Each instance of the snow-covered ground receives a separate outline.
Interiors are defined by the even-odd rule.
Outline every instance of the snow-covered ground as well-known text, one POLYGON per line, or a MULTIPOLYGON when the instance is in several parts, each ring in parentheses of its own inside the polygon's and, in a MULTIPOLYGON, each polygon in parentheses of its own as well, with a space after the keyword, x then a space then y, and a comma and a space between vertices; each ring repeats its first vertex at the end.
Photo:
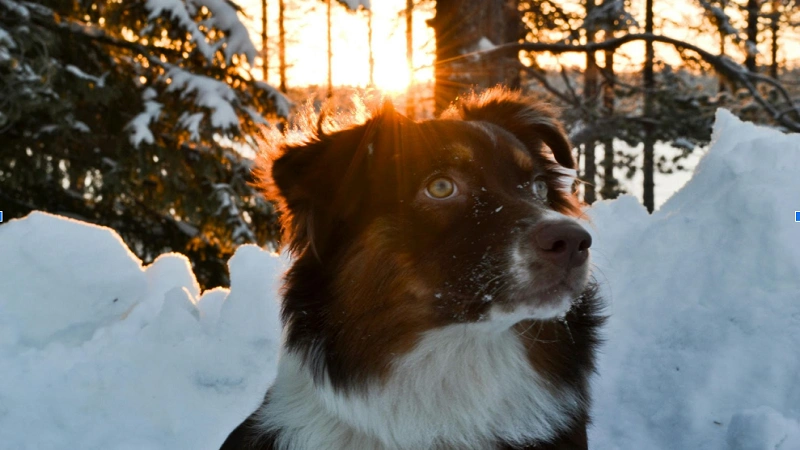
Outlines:
POLYGON ((787 135, 739 121, 725 110, 717 114, 712 146, 695 171, 693 178, 650 217, 632 196, 597 204, 589 211, 595 226, 594 260, 609 303, 610 320, 595 386, 594 426, 589 436, 595 449, 675 449, 800 450, 800 298, 800 223, 794 223, 794 211, 800 208, 800 135, 787 135))
MULTIPOLYGON (((632 196, 598 204, 591 209, 596 274, 609 300, 610 319, 595 386, 594 426, 590 431, 591 449, 729 449, 733 450, 800 449, 800 224, 794 222, 794 211, 800 209, 800 137, 741 123, 724 110, 718 114, 713 144, 689 182, 650 217, 632 196)), ((287 263, 253 246, 242 246, 230 261, 232 288, 201 293, 184 256, 166 254, 145 268, 112 231, 37 212, 0 228, 0 447, 12 449, 217 449, 229 431, 251 411, 274 376, 276 348, 279 340, 277 280, 287 263)))
POLYGON ((276 352, 280 338, 276 289, 285 262, 251 245, 240 247, 230 261, 231 289, 201 292, 185 256, 174 254, 163 255, 145 268, 113 231, 42 213, 36 213, 0 226, 0 448, 12 450, 80 449, 84 450, 217 449, 232 429, 254 409, 274 377, 276 352))

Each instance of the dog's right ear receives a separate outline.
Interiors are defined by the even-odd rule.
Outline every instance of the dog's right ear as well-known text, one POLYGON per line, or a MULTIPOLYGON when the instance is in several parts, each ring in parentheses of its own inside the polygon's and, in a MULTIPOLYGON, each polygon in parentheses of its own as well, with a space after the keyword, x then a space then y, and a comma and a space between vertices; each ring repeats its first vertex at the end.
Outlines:
MULTIPOLYGON (((267 198, 277 204, 281 213, 282 243, 295 253, 309 249, 319 258, 324 254, 329 242, 349 218, 359 211, 368 194, 369 170, 378 155, 380 147, 389 147, 385 141, 391 141, 398 129, 410 121, 395 111, 391 101, 387 100, 365 123, 333 132, 324 131, 322 124, 327 120, 324 113, 317 122, 315 130, 309 130, 310 139, 300 143, 288 143, 283 139, 273 139, 273 144, 262 142, 255 172, 256 177, 267 198)), ((382 148, 384 154, 390 148, 382 148)))
POLYGON ((274 146, 263 142, 255 173, 261 187, 269 200, 276 202, 281 212, 281 223, 283 230, 282 244, 288 244, 290 250, 296 253, 308 248, 319 257, 323 254, 329 241, 345 221, 360 209, 366 197, 369 181, 369 171, 379 147, 389 147, 385 141, 391 141, 399 128, 410 121, 397 113, 389 100, 365 123, 335 132, 326 132, 321 125, 325 120, 325 115, 320 118, 310 140, 297 144, 278 143, 274 146))

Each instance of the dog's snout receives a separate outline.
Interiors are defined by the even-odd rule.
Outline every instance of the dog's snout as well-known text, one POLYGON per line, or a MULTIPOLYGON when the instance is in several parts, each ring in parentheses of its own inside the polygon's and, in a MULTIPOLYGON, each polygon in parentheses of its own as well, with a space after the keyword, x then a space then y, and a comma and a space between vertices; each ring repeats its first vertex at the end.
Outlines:
POLYGON ((589 251, 592 241, 591 236, 581 225, 573 221, 564 220, 549 221, 538 224, 533 231, 533 236, 537 253, 541 257, 559 266, 567 268, 580 266, 588 259, 589 251))

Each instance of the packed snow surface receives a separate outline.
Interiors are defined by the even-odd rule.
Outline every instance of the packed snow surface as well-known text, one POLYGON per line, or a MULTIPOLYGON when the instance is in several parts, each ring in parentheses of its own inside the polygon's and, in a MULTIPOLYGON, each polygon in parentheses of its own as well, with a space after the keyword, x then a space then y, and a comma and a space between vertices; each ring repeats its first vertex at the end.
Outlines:
MULTIPOLYGON (((712 146, 689 183, 652 216, 631 196, 597 204, 591 208, 595 273, 609 302, 610 318, 594 388, 595 401, 590 439, 591 449, 663 449, 800 450, 800 224, 794 222, 794 211, 800 209, 800 137, 742 123, 725 111, 719 111, 712 146)), ((232 288, 201 293, 185 257, 167 253, 145 268, 111 230, 35 212, 24 219, 0 225, 0 441, 5 449, 216 449, 232 429, 254 409, 274 376, 279 332, 277 282, 287 263, 253 246, 242 246, 230 261, 232 288)))
POLYGON ((692 179, 652 216, 631 196, 597 204, 590 209, 596 244, 592 248, 597 280, 603 282, 611 316, 605 331, 607 339, 600 359, 599 376, 595 380, 594 425, 589 433, 593 449, 760 449, 800 450, 800 269, 800 223, 794 223, 794 211, 800 208, 800 137, 743 123, 726 111, 718 111, 711 149, 699 164, 692 179))
POLYGON ((34 212, 26 218, 0 226, 0 414, 0 448, 17 450, 76 449, 217 449, 231 430, 250 413, 274 378, 280 337, 276 283, 284 265, 283 261, 251 245, 240 247, 230 261, 231 290, 215 289, 202 294, 185 256, 166 253, 145 268, 112 230, 46 214, 34 212))

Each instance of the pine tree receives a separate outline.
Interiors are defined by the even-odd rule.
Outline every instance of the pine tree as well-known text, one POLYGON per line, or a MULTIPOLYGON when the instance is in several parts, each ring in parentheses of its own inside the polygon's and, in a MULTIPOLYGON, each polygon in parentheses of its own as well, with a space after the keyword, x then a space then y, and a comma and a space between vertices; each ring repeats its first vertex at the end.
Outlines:
POLYGON ((415 114, 415 103, 413 87, 414 72, 413 53, 414 48, 413 43, 413 20, 414 0, 406 0, 405 16, 406 28, 405 32, 406 36, 406 57, 409 74, 409 85, 406 94, 406 116, 413 118, 415 114))
MULTIPOLYGON (((586 52, 586 67, 584 71, 584 81, 583 98, 585 109, 589 115, 595 115, 598 107, 599 70, 596 59, 596 52, 586 52)), ((584 145, 583 158, 584 167, 583 172, 583 199, 588 204, 592 204, 596 199, 596 169, 595 152, 597 141, 590 138, 584 145)), ((594 0, 583 0, 587 19, 583 25, 586 43, 591 44, 596 42, 598 31, 598 21, 594 20, 597 6, 594 0)), ((587 117, 591 121, 594 117, 587 117)))
POLYGON ((261 0, 261 70, 262 72, 261 76, 265 82, 269 83, 269 41, 268 37, 269 35, 267 27, 268 20, 268 16, 267 12, 268 8, 267 0, 261 0))
MULTIPOLYGON (((648 211, 652 213, 655 207, 654 186, 654 148, 656 140, 654 126, 655 111, 654 92, 655 88, 654 65, 654 50, 652 41, 646 41, 645 46, 645 57, 643 73, 644 132, 643 143, 643 165, 642 169, 644 177, 643 186, 643 202, 648 211)), ((654 27, 653 18, 654 14, 653 7, 653 0, 646 0, 645 12, 646 16, 645 23, 645 33, 653 35, 654 27)))
MULTIPOLYGON (((333 0, 326 0, 326 28, 327 34, 326 38, 327 44, 327 97, 332 98, 334 93, 332 68, 333 64, 333 52, 332 29, 333 25, 332 18, 332 8, 333 0)), ((365 8, 369 8, 369 0, 336 0, 349 10, 356 11, 362 6, 365 8)))
POLYGON ((333 96, 332 65, 333 52, 332 47, 332 18, 331 14, 332 8, 332 0, 326 0, 326 9, 327 39, 326 37, 327 45, 327 97, 330 98, 333 96))
POLYGON ((372 88, 375 86, 374 77, 374 72, 375 64, 373 44, 373 15, 371 10, 367 12, 368 30, 368 55, 369 77, 368 87, 372 88))
MULTIPOLYGON (((731 20, 726 11, 731 0, 699 0, 699 4, 703 8, 705 18, 716 28, 719 41, 719 55, 727 55, 727 49, 726 42, 730 39, 737 43, 741 43, 738 30, 732 25, 731 20)), ((718 92, 723 92, 728 90, 728 81, 722 75, 718 75, 719 79, 718 88, 718 92)))
POLYGON ((746 54, 745 65, 752 73, 757 71, 756 57, 758 53, 757 44, 758 44, 759 24, 759 17, 761 13, 762 0, 747 0, 746 8, 747 14, 747 24, 745 29, 746 33, 746 54))
POLYGON ((0 5, 0 200, 9 218, 22 216, 37 208, 114 228, 145 262, 166 251, 178 251, 188 255, 203 287, 228 284, 225 263, 237 245, 250 242, 262 245, 275 236, 276 226, 272 207, 249 185, 251 160, 243 155, 254 145, 252 138, 269 117, 288 115, 288 103, 279 92, 248 74, 257 52, 239 17, 240 9, 228 0, 187 0, 171 2, 120 2, 112 0, 45 0, 20 2, 3 0, 0 5))
MULTIPOLYGON (((637 26, 637 22, 629 12, 629 4, 623 0, 603 0, 595 12, 594 19, 597 23, 597 28, 603 31, 603 40, 609 40, 615 38, 618 33, 627 32, 632 28, 637 26)), ((602 70, 602 116, 612 121, 616 113, 617 91, 617 75, 614 67, 615 53, 613 49, 604 50, 604 66, 602 70)), ((604 155, 602 163, 603 171, 602 175, 603 183, 600 193, 603 199, 615 198, 624 191, 621 187, 614 173, 616 162, 615 137, 608 132, 601 140, 604 150, 604 155)))

